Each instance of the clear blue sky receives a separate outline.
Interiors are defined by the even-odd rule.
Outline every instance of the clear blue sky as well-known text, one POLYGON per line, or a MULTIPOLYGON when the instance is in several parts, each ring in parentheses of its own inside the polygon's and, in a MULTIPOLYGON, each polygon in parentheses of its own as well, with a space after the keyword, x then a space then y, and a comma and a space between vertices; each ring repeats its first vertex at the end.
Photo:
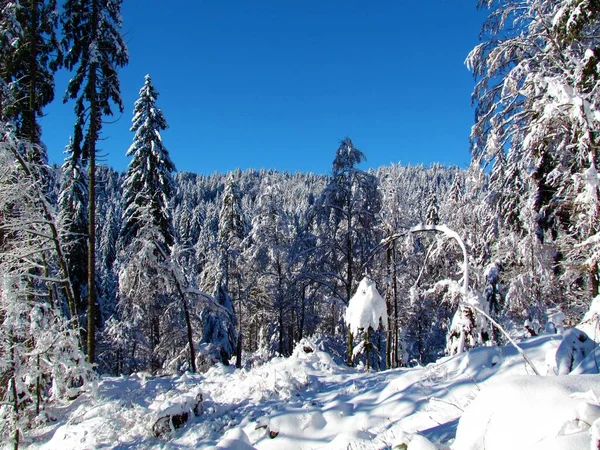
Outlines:
MULTIPOLYGON (((119 71, 125 111, 107 118, 100 147, 104 162, 121 171, 127 167, 126 151, 133 137, 130 128, 133 104, 148 72, 160 94, 158 101, 170 126, 162 137, 178 170, 209 173, 249 168, 328 173, 339 141, 347 135, 367 156, 365 167, 376 167, 394 162, 430 165, 433 161, 464 167, 470 162, 468 136, 474 113, 469 100, 474 81, 463 60, 476 43, 485 13, 476 9, 475 0, 422 0, 411 2, 400 0, 256 0, 179 0, 123 0, 123 31, 130 51, 130 64, 119 71)), ((69 74, 63 70, 56 77, 57 100, 47 108, 43 124, 43 139, 48 147, 50 162, 60 164, 74 123, 73 102, 61 103, 69 74)))

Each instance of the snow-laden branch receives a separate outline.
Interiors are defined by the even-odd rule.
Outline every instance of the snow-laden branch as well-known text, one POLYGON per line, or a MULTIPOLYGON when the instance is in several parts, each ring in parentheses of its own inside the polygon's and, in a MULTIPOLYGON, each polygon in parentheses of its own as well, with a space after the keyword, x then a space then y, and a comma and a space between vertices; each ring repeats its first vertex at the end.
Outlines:
POLYGON ((442 233, 451 238, 455 239, 459 245, 463 253, 463 300, 467 300, 468 292, 469 273, 468 254, 464 242, 458 233, 444 225, 424 225, 420 224, 409 229, 407 233, 428 232, 433 231, 442 233))
POLYGON ((501 331, 504 335, 523 357, 525 361, 531 368, 535 374, 539 376, 539 372, 531 360, 527 356, 523 350, 510 336, 503 327, 488 314, 472 302, 468 302, 468 283, 469 275, 468 254, 464 242, 458 233, 444 225, 417 225, 408 230, 408 233, 426 232, 433 231, 440 232, 451 238, 455 239, 459 245, 463 253, 463 298, 458 307, 467 307, 471 308, 482 315, 501 331))

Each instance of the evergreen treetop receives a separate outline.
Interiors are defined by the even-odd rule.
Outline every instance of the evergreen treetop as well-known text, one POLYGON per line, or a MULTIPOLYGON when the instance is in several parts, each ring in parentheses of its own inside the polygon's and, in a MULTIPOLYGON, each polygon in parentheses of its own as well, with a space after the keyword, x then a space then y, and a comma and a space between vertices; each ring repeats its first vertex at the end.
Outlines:
POLYGON ((144 217, 158 227, 166 246, 172 246, 174 242, 174 232, 168 205, 174 192, 173 181, 171 173, 175 171, 175 167, 163 142, 160 132, 168 127, 161 109, 155 105, 158 94, 152 83, 150 76, 146 75, 144 84, 140 91, 140 97, 135 103, 132 130, 135 134, 132 144, 126 154, 132 158, 125 174, 123 185, 123 201, 124 205, 122 234, 124 238, 124 247, 137 236, 144 217))

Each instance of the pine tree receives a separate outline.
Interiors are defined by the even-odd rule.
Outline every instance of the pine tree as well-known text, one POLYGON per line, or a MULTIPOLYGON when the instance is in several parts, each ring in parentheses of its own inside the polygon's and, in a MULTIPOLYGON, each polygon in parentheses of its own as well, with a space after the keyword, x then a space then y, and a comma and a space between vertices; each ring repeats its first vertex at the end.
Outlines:
MULTIPOLYGON (((219 215, 218 248, 219 258, 215 297, 223 299, 230 295, 230 286, 231 278, 236 278, 238 286, 238 299, 237 317, 239 326, 235 345, 236 351, 236 367, 241 368, 242 341, 243 337, 241 326, 242 322, 240 288, 240 273, 237 267, 239 256, 242 249, 242 242, 246 234, 245 225, 241 204, 241 196, 232 172, 227 177, 223 199, 219 215)), ((229 316, 235 320, 235 314, 229 316)), ((233 308, 233 300, 231 300, 231 308, 233 308)))
POLYGON ((175 167, 164 144, 160 133, 168 127, 161 109, 156 106, 158 93, 152 84, 150 76, 146 74, 144 86, 140 90, 140 97, 135 103, 131 131, 135 133, 133 142, 127 152, 131 159, 123 180, 123 221, 121 230, 122 260, 119 281, 122 297, 121 305, 122 317, 133 317, 137 338, 146 343, 146 362, 152 371, 159 369, 164 359, 157 352, 162 342, 165 325, 163 316, 168 305, 172 303, 172 296, 175 291, 171 261, 171 248, 174 242, 174 231, 169 210, 169 203, 174 192, 172 174, 175 167))
POLYGON ((112 104, 116 104, 121 112, 123 111, 117 68, 126 65, 128 61, 127 49, 119 30, 122 24, 120 14, 121 0, 66 0, 62 14, 63 30, 63 45, 67 49, 64 60, 66 68, 76 71, 68 84, 66 98, 75 99, 76 120, 73 141, 73 158, 77 159, 82 158, 88 165, 88 293, 87 316, 87 357, 92 364, 95 360, 96 350, 96 331, 97 309, 95 272, 96 260, 96 200, 95 196, 97 144, 102 127, 102 116, 112 114, 112 104))
MULTIPOLYGON (((313 212, 315 219, 322 231, 320 238, 324 257, 322 261, 325 266, 321 268, 324 272, 337 273, 336 280, 323 280, 325 285, 333 289, 332 295, 347 304, 357 284, 357 279, 371 247, 375 245, 376 216, 381 208, 381 195, 378 189, 378 180, 374 175, 363 171, 356 167, 365 159, 364 154, 354 146, 350 138, 344 138, 337 150, 333 163, 331 180, 317 201, 313 212)), ((349 363, 352 353, 352 337, 349 333, 348 353, 349 363)))
MULTIPOLYGON (((58 22, 58 12, 55 0, 32 0, 24 2, 14 2, 3 0, 0 4, 2 15, 0 22, 0 32, 3 50, 0 60, 0 74, 11 87, 14 102, 9 109, 8 114, 17 127, 17 134, 28 141, 37 144, 41 143, 41 131, 37 119, 43 112, 43 108, 54 99, 54 75, 62 57, 56 33, 58 22)), ((35 153, 28 156, 42 163, 46 161, 45 149, 42 145, 37 145, 31 150, 35 153)))
POLYGON ((428 194, 427 203, 427 207, 425 220, 425 224, 432 225, 437 225, 440 223, 439 214, 439 209, 437 197, 432 189, 428 194))
POLYGON ((86 290, 88 269, 87 264, 87 199, 88 189, 85 169, 81 166, 81 159, 74 159, 71 143, 66 150, 67 156, 62 167, 63 179, 58 201, 59 211, 58 219, 61 231, 61 238, 65 245, 65 257, 70 268, 71 280, 76 301, 77 310, 81 312, 84 305, 83 298, 86 290))
POLYGON ((160 132, 167 128, 167 123, 161 110, 155 105, 158 94, 151 82, 150 76, 146 75, 144 85, 140 91, 140 98, 135 102, 133 124, 131 129, 135 134, 134 141, 126 153, 131 159, 123 183, 123 224, 122 233, 124 246, 128 245, 139 233, 140 227, 147 225, 139 219, 141 210, 146 210, 157 228, 167 246, 172 246, 174 242, 174 231, 168 207, 169 202, 174 193, 172 175, 175 167, 162 141, 160 132))
MULTIPOLYGON (((585 284, 593 297, 598 293, 599 230, 600 204, 598 200, 598 135, 593 130, 598 128, 598 111, 600 107, 599 73, 597 69, 600 41, 597 31, 600 20, 600 9, 595 3, 581 0, 534 0, 526 2, 511 1, 501 2, 478 1, 480 6, 489 6, 491 11, 483 29, 484 42, 472 50, 466 61, 478 80, 473 95, 476 106, 476 122, 472 131, 474 161, 484 164, 495 161, 494 175, 505 174, 501 189, 513 193, 522 193, 517 202, 507 202, 514 212, 505 211, 504 217, 517 217, 518 210, 532 210, 528 215, 530 223, 523 223, 523 229, 539 241, 529 247, 543 250, 555 246, 555 253, 567 256, 563 261, 557 261, 564 271, 562 275, 564 287, 585 284)), ((555 258, 541 258, 536 255, 531 260, 544 260, 556 265, 555 258)))
POLYGON ((233 307, 233 302, 229 294, 224 288, 223 284, 217 283, 214 300, 216 305, 207 304, 200 314, 200 318, 202 325, 202 337, 201 342, 207 344, 213 348, 215 360, 219 360, 225 365, 229 365, 229 361, 234 353, 237 342, 237 333, 235 329, 236 319, 233 307))

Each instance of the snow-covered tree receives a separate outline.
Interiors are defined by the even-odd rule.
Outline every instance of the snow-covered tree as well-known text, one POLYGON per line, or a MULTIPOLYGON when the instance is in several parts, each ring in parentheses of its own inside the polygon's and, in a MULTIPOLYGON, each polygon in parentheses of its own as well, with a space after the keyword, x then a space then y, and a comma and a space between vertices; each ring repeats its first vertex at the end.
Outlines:
POLYGON ((259 274, 257 278, 258 285, 263 289, 260 296, 264 298, 266 309, 266 326, 270 326, 269 333, 274 338, 276 351, 280 354, 289 354, 291 347, 289 332, 287 325, 291 304, 289 293, 291 286, 290 250, 293 243, 293 227, 290 222, 290 218, 281 201, 284 186, 276 181, 271 177, 267 177, 264 181, 265 188, 257 201, 257 213, 253 221, 250 236, 252 243, 248 251, 250 260, 259 274))
MULTIPOLYGON (((230 297, 232 282, 234 279, 237 285, 238 315, 239 325, 235 344, 236 366, 241 368, 242 336, 241 296, 239 295, 240 287, 240 272, 237 266, 242 248, 242 242, 247 233, 241 203, 241 196, 236 182, 234 173, 230 173, 227 177, 221 208, 219 214, 218 237, 218 274, 215 281, 215 298, 231 313, 228 318, 233 321, 229 322, 223 321, 227 328, 235 326, 235 316, 233 312, 233 301, 230 297)), ((231 358, 231 353, 224 352, 224 362, 231 358)), ((226 335, 231 338, 236 334, 227 331, 226 335)))
POLYGON ((561 267, 564 289, 571 297, 581 295, 581 284, 587 285, 588 296, 598 294, 598 228, 600 207, 598 200, 598 136, 594 131, 599 125, 598 51, 600 40, 597 33, 600 15, 600 10, 596 4, 581 0, 533 0, 525 2, 511 0, 500 2, 479 1, 480 6, 488 6, 492 9, 483 29, 483 41, 468 56, 467 63, 478 79, 473 95, 476 106, 476 122, 472 130, 473 153, 475 162, 485 164, 493 161, 492 177, 498 177, 496 193, 508 199, 499 203, 505 211, 503 217, 518 227, 517 210, 531 210, 522 227, 528 235, 536 238, 539 243, 529 245, 534 251, 536 247, 543 253, 554 252, 557 257, 546 258, 546 272, 561 267))
POLYGON ((2 249, 0 256, 0 400, 0 437, 5 445, 8 441, 18 448, 22 432, 34 426, 37 421, 44 421, 44 408, 49 401, 66 399, 78 394, 78 387, 92 376, 91 367, 85 364, 84 356, 80 349, 76 315, 69 320, 68 313, 74 312, 74 296, 53 210, 44 188, 39 182, 40 173, 47 173, 48 168, 40 165, 39 161, 29 161, 23 156, 34 152, 21 152, 24 146, 34 145, 18 139, 14 125, 3 121, 0 125, 0 242, 2 249))
POLYGON ((65 256, 70 269, 71 280, 76 301, 77 311, 84 311, 84 297, 86 292, 87 278, 87 182, 85 170, 81 163, 81 159, 74 158, 71 145, 66 148, 67 156, 62 167, 63 175, 61 189, 58 201, 59 211, 59 221, 61 232, 61 237, 65 247, 65 256))
POLYGON ((153 85, 150 76, 146 75, 144 85, 141 89, 139 99, 135 102, 134 113, 131 130, 135 133, 134 140, 126 155, 132 158, 130 162, 123 181, 123 225, 122 232, 123 240, 122 244, 126 246, 139 234, 139 229, 147 224, 138 217, 141 210, 148 211, 154 225, 161 234, 166 245, 171 246, 174 242, 174 231, 169 210, 169 201, 174 193, 172 172, 176 169, 163 143, 160 132, 167 128, 167 123, 161 110, 156 105, 158 94, 153 85))
POLYGON ((344 318, 349 330, 357 337, 360 332, 364 332, 365 336, 364 340, 353 349, 353 359, 364 350, 366 353, 367 368, 370 368, 370 362, 369 355, 372 345, 370 337, 371 332, 380 328, 387 329, 388 325, 387 318, 388 314, 388 310, 386 302, 381 296, 377 290, 375 282, 365 277, 359 284, 356 292, 349 301, 344 318))
MULTIPOLYGON (((357 283, 357 278, 361 272, 369 252, 376 242, 376 231, 377 215, 381 208, 381 194, 378 188, 378 181, 375 175, 365 172, 357 167, 365 158, 364 154, 354 146, 350 138, 345 138, 337 149, 332 168, 331 180, 315 204, 313 212, 316 223, 320 230, 319 243, 323 273, 336 274, 323 282, 330 292, 330 296, 340 299, 347 304, 357 283)), ((349 337, 348 357, 350 362, 352 351, 351 334, 349 337)))
POLYGON ((229 365, 229 361, 234 353, 238 341, 235 327, 236 323, 236 318, 233 307, 233 302, 229 294, 221 284, 217 284, 216 293, 214 301, 220 308, 216 308, 212 305, 206 305, 200 314, 200 319, 202 326, 202 343, 208 344, 213 351, 213 358, 221 362, 226 365, 229 365))
MULTIPOLYGON (((16 126, 18 135, 32 143, 41 144, 41 131, 37 120, 43 113, 43 108, 54 99, 54 74, 62 57, 57 37, 58 11, 55 0, 42 0, 19 2, 2 0, 0 4, 1 11, 0 28, 2 55, 0 59, 0 76, 10 85, 12 96, 15 100, 7 111, 8 115, 16 126)), ((29 156, 42 163, 46 161, 45 147, 37 145, 29 156)))
POLYGON ((120 14, 121 0, 68 0, 64 3, 62 12, 63 42, 65 49, 64 63, 68 69, 75 72, 69 82, 65 99, 75 99, 75 107, 76 119, 72 146, 74 159, 82 158, 88 165, 88 293, 87 316, 87 356, 89 361, 94 363, 96 354, 96 334, 97 306, 95 273, 96 267, 96 160, 97 144, 102 128, 102 116, 111 115, 113 103, 123 112, 117 68, 122 67, 128 63, 128 52, 120 31, 122 20, 120 14))
POLYGON ((140 341, 140 351, 145 352, 142 363, 149 365, 151 371, 159 370, 165 357, 158 354, 165 329, 173 324, 164 324, 164 313, 170 304, 175 291, 171 261, 171 248, 174 242, 174 232, 169 211, 169 202, 173 194, 172 172, 176 169, 159 133, 168 126, 163 114, 156 104, 158 94, 147 74, 139 98, 135 103, 131 131, 135 132, 132 144, 127 152, 131 159, 123 180, 123 221, 121 231, 122 252, 119 277, 119 287, 122 298, 120 304, 121 318, 129 318, 133 339, 140 341))
POLYGON ((439 208, 436 193, 432 191, 428 194, 427 203, 427 208, 426 212, 425 223, 429 225, 437 225, 440 223, 439 214, 439 208))

